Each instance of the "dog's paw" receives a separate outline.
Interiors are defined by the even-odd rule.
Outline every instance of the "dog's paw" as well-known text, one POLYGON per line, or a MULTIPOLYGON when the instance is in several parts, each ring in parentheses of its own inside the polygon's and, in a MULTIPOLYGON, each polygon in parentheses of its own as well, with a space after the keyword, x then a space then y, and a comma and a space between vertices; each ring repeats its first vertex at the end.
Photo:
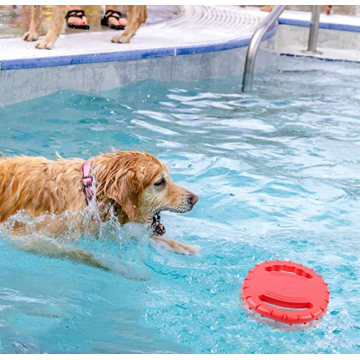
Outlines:
POLYGON ((175 253, 182 255, 195 255, 199 252, 200 248, 199 246, 191 245, 189 245, 175 241, 171 241, 173 242, 169 242, 168 244, 175 253))
POLYGON ((178 254, 185 255, 194 255, 198 253, 200 248, 199 246, 188 245, 177 241, 165 238, 161 236, 158 236, 150 235, 150 238, 154 240, 158 243, 162 244, 168 247, 174 252, 178 254))
POLYGON ((111 40, 111 42, 116 43, 130 43, 130 38, 126 37, 122 35, 117 35, 119 36, 114 36, 111 40))
POLYGON ((54 43, 52 42, 48 42, 44 39, 39 41, 38 41, 35 46, 38 49, 45 49, 50 50, 54 47, 54 43))
POLYGON ((29 42, 38 40, 38 35, 37 33, 28 31, 29 32, 27 32, 23 35, 23 39, 24 41, 28 41, 29 42))
POLYGON ((200 247, 198 246, 194 246, 183 244, 182 243, 183 247, 181 249, 181 253, 187 255, 194 255, 198 253, 200 249, 200 247))

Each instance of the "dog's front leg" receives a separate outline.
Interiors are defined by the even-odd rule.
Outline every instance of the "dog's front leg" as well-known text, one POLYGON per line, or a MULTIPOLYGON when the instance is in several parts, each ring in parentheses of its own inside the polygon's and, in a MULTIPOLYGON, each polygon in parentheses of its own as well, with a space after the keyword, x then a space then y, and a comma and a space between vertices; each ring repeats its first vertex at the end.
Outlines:
POLYGON ((173 252, 186 255, 197 254, 200 248, 199 246, 195 246, 189 245, 173 240, 167 239, 161 236, 158 236, 150 235, 150 238, 159 243, 161 243, 165 244, 169 247, 170 247, 173 252))
POLYGON ((53 48, 56 41, 59 36, 63 26, 65 19, 65 13, 67 6, 65 5, 55 5, 54 8, 52 19, 49 31, 47 33, 44 39, 36 43, 36 48, 41 49, 47 49, 49 50, 53 48))
POLYGON ((41 5, 32 5, 31 8, 31 19, 29 31, 24 34, 23 36, 23 40, 28 41, 34 41, 38 40, 41 24, 41 5))
POLYGON ((145 24, 147 17, 147 12, 146 5, 126 5, 127 13, 127 17, 128 23, 125 30, 123 34, 118 36, 113 37, 111 41, 115 43, 130 43, 131 38, 135 35, 137 31, 144 22, 145 24))

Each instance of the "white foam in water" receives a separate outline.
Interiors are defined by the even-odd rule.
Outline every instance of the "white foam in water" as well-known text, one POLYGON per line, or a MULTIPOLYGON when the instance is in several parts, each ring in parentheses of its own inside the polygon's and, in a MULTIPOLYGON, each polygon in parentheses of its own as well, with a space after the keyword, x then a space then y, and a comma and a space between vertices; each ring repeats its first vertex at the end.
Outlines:
POLYGON ((32 253, 75 262, 81 264, 97 267, 120 275, 132 280, 145 280, 149 278, 148 271, 143 267, 137 269, 124 263, 119 255, 115 256, 106 250, 106 243, 111 242, 118 245, 119 250, 130 241, 143 245, 137 246, 137 251, 142 246, 149 243, 149 232, 146 227, 138 224, 132 224, 122 227, 114 215, 110 216, 110 220, 106 222, 101 221, 96 202, 92 202, 85 210, 75 212, 67 211, 60 215, 43 215, 33 218, 25 211, 21 211, 11 217, 1 226, 2 232, 8 244, 20 250, 32 253), (53 225, 59 223, 63 225, 63 232, 59 234, 54 233, 53 225), (79 223, 85 231, 79 232, 79 223), (102 247, 98 248, 97 244, 105 245, 105 249, 102 247))

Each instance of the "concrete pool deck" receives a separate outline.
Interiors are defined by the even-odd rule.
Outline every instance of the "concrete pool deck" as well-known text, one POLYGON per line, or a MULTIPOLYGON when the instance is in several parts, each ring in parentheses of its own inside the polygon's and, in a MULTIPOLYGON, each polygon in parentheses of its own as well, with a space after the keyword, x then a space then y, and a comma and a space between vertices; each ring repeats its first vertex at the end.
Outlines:
MULTIPOLYGON (((176 56, 227 50, 247 46, 257 25, 267 14, 254 7, 241 8, 236 6, 149 6, 149 19, 147 24, 141 28, 130 44, 114 44, 109 41, 118 31, 77 32, 70 34, 61 35, 55 46, 51 51, 34 49, 34 43, 26 43, 20 38, 0 39, 0 70, 7 70, 68 65, 98 62, 133 60, 152 57, 176 56)), ((298 11, 285 11, 279 19, 279 24, 286 27, 286 36, 281 36, 279 53, 298 55, 304 55, 302 51, 306 45, 306 35, 310 22, 310 13, 298 11), (298 36, 299 28, 296 35, 289 34, 288 26, 302 28, 301 39, 296 40, 292 36, 298 36)), ((321 14, 320 23, 320 29, 348 32, 354 38, 360 33, 360 18, 355 16, 321 14)), ((349 39, 355 46, 353 54, 346 54, 337 50, 349 50, 341 48, 323 52, 323 56, 317 56, 338 60, 360 60, 360 48, 355 39, 349 39)), ((319 47, 325 44, 320 35, 319 47)), ((268 38, 275 34, 271 33, 268 38)))
POLYGON ((266 14, 260 12, 256 14, 248 14, 238 7, 226 6, 180 6, 173 16, 154 22, 153 19, 156 15, 156 7, 149 6, 149 23, 142 26, 130 44, 114 44, 109 40, 120 31, 111 31, 85 32, 61 35, 55 46, 51 51, 34 49, 34 43, 28 43, 19 38, 5 39, 0 39, 0 56, 1 70, 6 70, 78 64, 97 62, 132 60, 153 57, 176 56, 192 54, 203 52, 226 50, 233 48, 247 46, 252 35, 257 25, 266 14))
MULTIPOLYGON (((181 80, 199 80, 205 78, 228 76, 241 76, 248 44, 259 22, 268 15, 257 7, 221 6, 148 6, 149 17, 147 23, 141 27, 130 44, 114 44, 109 40, 120 31, 105 30, 101 31, 74 32, 62 34, 52 50, 37 50, 34 42, 29 43, 22 40, 19 32, 12 37, 1 38, 0 28, 0 105, 5 105, 49 94, 60 90, 69 89, 94 92, 106 90, 151 78, 162 81, 181 80)), ((271 29, 265 36, 257 61, 257 72, 272 66, 276 54, 296 56, 306 56, 303 52, 307 46, 308 28, 310 24, 311 12, 293 11, 285 11, 279 19, 279 24, 271 29)), ((316 57, 328 60, 360 61, 360 18, 356 16, 322 14, 320 19, 319 48, 322 53, 316 57)))
MULTIPOLYGON (((163 21, 154 21, 159 7, 149 5, 149 21, 145 26, 141 27, 130 44, 114 44, 109 40, 119 32, 109 30, 61 35, 53 50, 39 50, 34 48, 34 43, 24 42, 20 37, 0 39, 0 106, 22 101, 67 89, 91 92, 109 90, 119 86, 135 83, 149 78, 161 81, 184 80, 198 80, 206 78, 238 75, 243 67, 248 44, 257 25, 267 14, 259 12, 258 16, 248 14, 238 7, 230 6, 178 6, 170 17, 168 12, 163 21)), ((260 54, 257 65, 258 69, 273 62, 268 60, 275 53, 272 39, 277 31, 275 25, 264 39, 262 50, 264 57, 260 54)))

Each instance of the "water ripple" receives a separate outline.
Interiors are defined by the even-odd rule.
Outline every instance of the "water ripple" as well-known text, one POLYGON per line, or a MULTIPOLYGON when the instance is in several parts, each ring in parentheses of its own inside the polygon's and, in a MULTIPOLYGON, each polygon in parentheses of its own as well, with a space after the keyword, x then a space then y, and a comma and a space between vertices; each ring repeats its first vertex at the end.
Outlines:
POLYGON ((126 271, 115 273, 106 273, 72 263, 23 253, 8 245, 11 235, 0 232, 0 291, 1 329, 0 352, 123 352, 127 351, 221 353, 360 353, 360 273, 359 269, 360 233, 359 220, 360 126, 360 64, 329 63, 306 59, 279 58, 280 72, 257 75, 254 94, 240 94, 238 78, 210 79, 199 82, 158 83, 152 80, 98 94, 64 91, 47 97, 0 109, 1 151, 9 155, 40 155, 55 159, 55 149, 64 157, 87 157, 109 151, 111 145, 123 150, 149 151, 167 163, 175 181, 199 194, 199 202, 189 214, 163 214, 170 238, 202 246, 198 257, 184 257, 173 254, 161 247, 151 246, 139 229, 108 224, 99 238, 83 237, 80 242, 72 245, 84 248, 126 271), (238 304, 238 295, 244 276, 257 263, 278 258, 303 263, 321 273, 328 283, 331 293, 329 310, 320 324, 303 332, 285 332, 274 329, 247 317, 238 304), (143 275, 141 282, 128 274, 143 275), (134 234, 138 234, 139 242, 133 241, 134 234))

